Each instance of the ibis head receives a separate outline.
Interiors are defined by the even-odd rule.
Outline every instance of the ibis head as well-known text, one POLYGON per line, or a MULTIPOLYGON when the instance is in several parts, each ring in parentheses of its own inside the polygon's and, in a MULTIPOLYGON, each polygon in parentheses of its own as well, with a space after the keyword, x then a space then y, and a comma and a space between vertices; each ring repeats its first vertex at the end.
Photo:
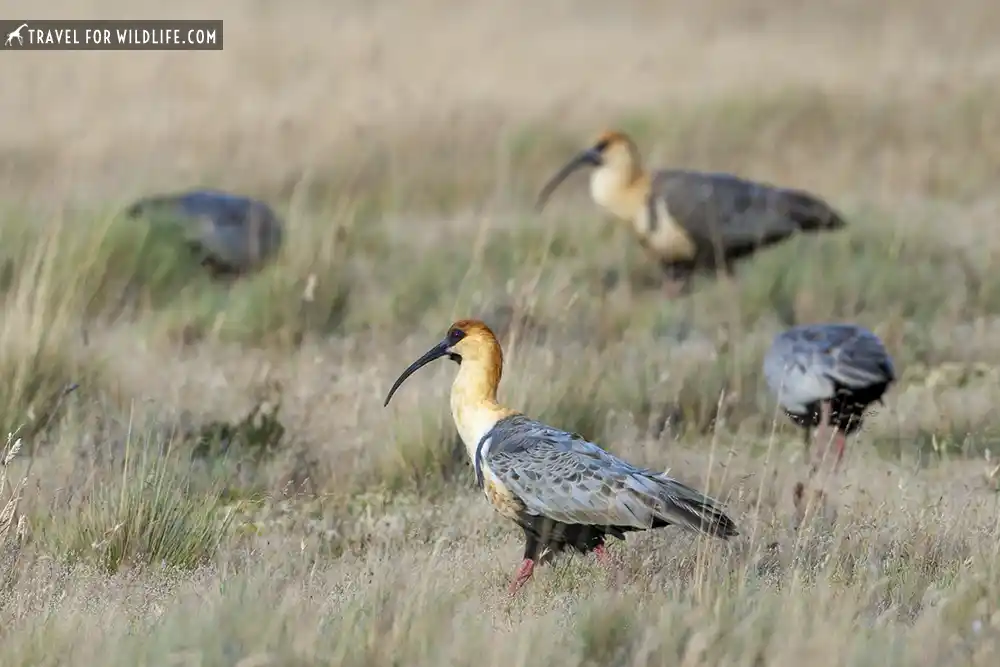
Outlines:
POLYGON ((502 365, 502 355, 500 347, 493 333, 486 324, 478 320, 459 320, 451 325, 443 339, 405 369, 392 386, 383 405, 387 406, 393 395, 403 382, 419 369, 437 359, 446 357, 461 365, 465 362, 485 371, 494 392, 499 381, 502 365))
POLYGON ((536 210, 541 211, 554 190, 567 178, 577 170, 586 167, 594 168, 590 186, 592 197, 600 204, 604 204, 605 199, 618 195, 618 191, 625 190, 642 176, 641 162, 637 148, 629 136, 622 132, 611 130, 601 134, 593 145, 576 155, 568 162, 543 186, 536 203, 536 210))

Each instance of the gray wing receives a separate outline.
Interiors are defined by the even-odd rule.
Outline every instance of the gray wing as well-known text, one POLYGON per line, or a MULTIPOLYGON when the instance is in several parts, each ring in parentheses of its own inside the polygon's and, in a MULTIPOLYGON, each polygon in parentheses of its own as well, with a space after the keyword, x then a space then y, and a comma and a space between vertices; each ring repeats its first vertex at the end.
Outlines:
POLYGON ((726 249, 737 250, 783 239, 798 231, 812 231, 843 228, 847 224, 839 213, 819 198, 803 191, 781 188, 740 178, 730 174, 675 170, 661 170, 654 175, 652 189, 654 195, 664 198, 670 216, 700 244, 721 243, 726 249))
POLYGON ((783 405, 794 410, 813 402, 833 398, 838 386, 855 390, 895 380, 895 371, 891 358, 880 339, 872 332, 859 326, 842 324, 818 324, 795 327, 778 334, 765 356, 764 371, 767 383, 783 405))
POLYGON ((218 191, 201 190, 183 193, 151 196, 135 202, 127 211, 130 216, 146 215, 152 217, 155 223, 177 225, 187 241, 200 247, 208 254, 231 266, 245 268, 255 262, 276 252, 282 243, 282 222, 266 203, 251 198, 218 191))
POLYGON ((503 420, 492 431, 484 463, 524 505, 528 513, 571 524, 608 525, 648 528, 657 520, 681 525, 703 532, 724 537, 737 534, 734 523, 719 510, 714 500, 664 474, 636 467, 614 456, 577 435, 549 427, 537 421, 519 416, 503 420))

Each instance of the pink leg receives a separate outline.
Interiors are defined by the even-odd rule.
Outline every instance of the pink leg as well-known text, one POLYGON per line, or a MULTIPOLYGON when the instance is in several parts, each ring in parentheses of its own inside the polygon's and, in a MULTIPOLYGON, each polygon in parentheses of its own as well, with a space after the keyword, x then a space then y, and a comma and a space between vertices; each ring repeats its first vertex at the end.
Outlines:
POLYGON ((836 461, 834 469, 835 471, 839 470, 840 465, 843 458, 845 446, 846 446, 846 435, 838 430, 834 438, 834 445, 836 453, 836 461))
POLYGON ((822 466, 829 463, 827 462, 830 443, 830 429, 824 426, 817 429, 816 436, 816 440, 812 465, 813 471, 816 471, 822 466))
POLYGON ((813 470, 815 471, 820 463, 824 458, 830 445, 833 445, 835 458, 834 471, 838 471, 843 458, 846 445, 846 434, 838 428, 829 425, 831 410, 829 403, 824 401, 821 405, 821 422, 816 431, 815 436, 817 443, 815 456, 813 458, 813 470))
MULTIPOLYGON (((812 454, 808 457, 810 465, 809 475, 811 479, 819 470, 821 465, 825 463, 826 455, 832 438, 836 454, 836 460, 835 471, 842 457, 845 442, 844 435, 837 429, 829 425, 831 417, 831 407, 828 401, 822 401, 820 408, 820 419, 813 437, 814 441, 812 454)), ((793 498, 797 516, 797 524, 801 522, 804 516, 809 500, 806 496, 806 484, 802 482, 797 482, 793 491, 793 498)), ((814 497, 814 502, 821 504, 825 502, 825 493, 820 489, 813 491, 814 497)))
POLYGON ((666 278, 663 283, 663 291, 665 296, 669 299, 677 299, 684 295, 686 285, 685 281, 676 279, 666 278))
POLYGON ((533 575, 534 560, 526 558, 522 562, 517 571, 513 580, 509 586, 508 591, 511 595, 516 594, 533 575))
POLYGON ((823 461, 830 443, 831 428, 828 424, 831 417, 831 407, 828 401, 823 401, 821 404, 820 422, 817 427, 814 435, 815 443, 814 455, 812 457, 812 467, 814 472, 823 461))
POLYGON ((605 569, 614 587, 620 587, 624 579, 624 574, 619 564, 614 561, 603 543, 592 549, 598 561, 605 569))

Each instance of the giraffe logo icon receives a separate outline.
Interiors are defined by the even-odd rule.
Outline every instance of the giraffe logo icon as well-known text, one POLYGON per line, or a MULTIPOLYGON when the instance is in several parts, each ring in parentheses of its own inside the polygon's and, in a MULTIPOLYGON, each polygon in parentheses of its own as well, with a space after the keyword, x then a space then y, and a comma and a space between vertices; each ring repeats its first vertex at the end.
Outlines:
POLYGON ((15 38, 18 42, 19 46, 23 46, 23 38, 20 33, 29 24, 23 23, 14 30, 7 34, 4 44, 5 47, 12 46, 15 38))

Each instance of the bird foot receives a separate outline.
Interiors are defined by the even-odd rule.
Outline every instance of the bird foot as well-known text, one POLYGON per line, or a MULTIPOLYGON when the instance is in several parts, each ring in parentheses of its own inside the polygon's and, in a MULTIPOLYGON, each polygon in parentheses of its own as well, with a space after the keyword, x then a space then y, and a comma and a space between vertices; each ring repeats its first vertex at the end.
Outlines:
POLYGON ((533 575, 534 561, 526 558, 522 562, 515 574, 515 576, 508 588, 508 593, 512 595, 516 594, 533 575))

